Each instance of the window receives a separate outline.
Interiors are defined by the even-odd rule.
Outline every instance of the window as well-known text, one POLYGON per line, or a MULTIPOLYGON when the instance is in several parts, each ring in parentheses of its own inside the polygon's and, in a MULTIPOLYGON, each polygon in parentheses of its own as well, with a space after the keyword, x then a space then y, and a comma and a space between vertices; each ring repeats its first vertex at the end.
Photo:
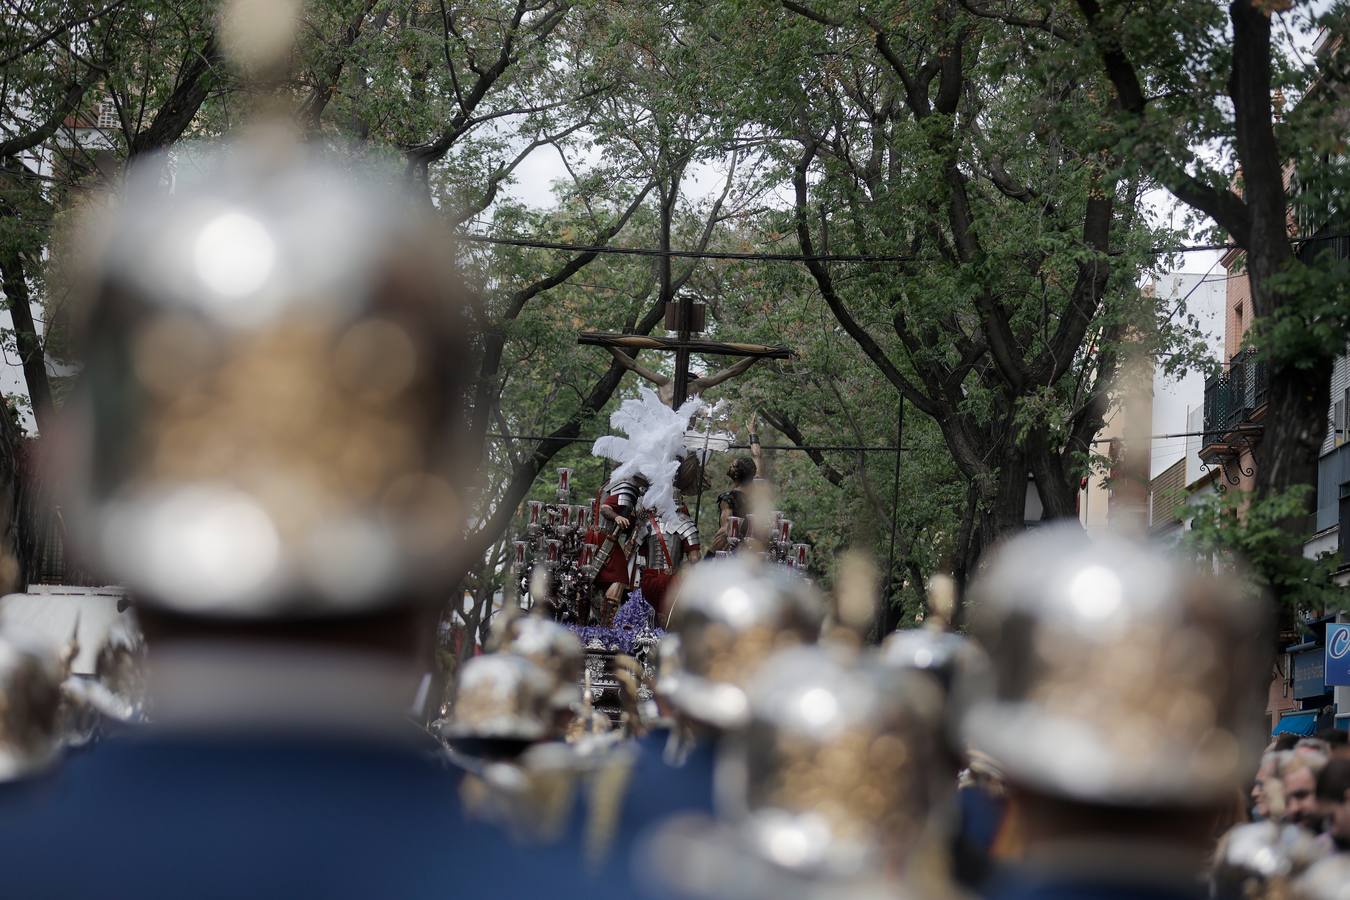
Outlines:
POLYGON ((120 123, 115 104, 111 99, 105 99, 98 105, 96 126, 100 129, 115 129, 119 127, 120 123))
POLYGON ((1338 522, 1338 547, 1342 563, 1350 563, 1350 482, 1344 482, 1339 487, 1338 522))

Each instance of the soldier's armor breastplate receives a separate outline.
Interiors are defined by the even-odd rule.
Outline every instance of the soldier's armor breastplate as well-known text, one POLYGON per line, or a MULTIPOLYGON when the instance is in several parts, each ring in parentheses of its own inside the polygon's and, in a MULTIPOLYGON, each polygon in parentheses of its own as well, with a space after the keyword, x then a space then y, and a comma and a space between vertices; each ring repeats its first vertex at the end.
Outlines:
POLYGON ((645 544, 644 553, 648 567, 663 570, 671 570, 678 567, 683 555, 683 547, 680 538, 673 534, 659 533, 654 529, 650 529, 645 544), (666 549, 669 553, 669 559, 661 546, 664 539, 666 549))
POLYGON ((673 570, 679 566, 684 556, 686 545, 695 546, 699 544, 697 526, 689 515, 682 515, 680 521, 672 531, 660 527, 659 535, 656 527, 650 527, 644 547, 648 567, 663 570, 673 570), (662 539, 669 554, 669 560, 662 548, 662 539))

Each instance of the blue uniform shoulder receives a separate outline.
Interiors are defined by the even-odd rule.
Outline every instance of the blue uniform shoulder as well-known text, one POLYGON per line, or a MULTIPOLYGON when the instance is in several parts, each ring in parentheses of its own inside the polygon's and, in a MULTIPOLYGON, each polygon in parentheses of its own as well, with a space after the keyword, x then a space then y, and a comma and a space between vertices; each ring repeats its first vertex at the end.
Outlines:
POLYGON ((1059 875, 1043 872, 1031 873, 1015 869, 1001 870, 986 883, 982 896, 986 900, 1207 900, 1207 893, 1198 873, 1194 882, 1189 883, 1173 880, 1150 880, 1142 875, 1138 880, 1114 880, 1094 877, 1088 874, 1059 875))
POLYGON ((0 846, 5 847, 5 884, 12 895, 32 898, 90 896, 185 897, 445 897, 447 890, 498 896, 570 896, 567 866, 539 851, 518 849, 493 829, 465 820, 458 808, 459 773, 433 755, 402 744, 347 739, 143 736, 100 744, 40 778, 0 789, 0 846))

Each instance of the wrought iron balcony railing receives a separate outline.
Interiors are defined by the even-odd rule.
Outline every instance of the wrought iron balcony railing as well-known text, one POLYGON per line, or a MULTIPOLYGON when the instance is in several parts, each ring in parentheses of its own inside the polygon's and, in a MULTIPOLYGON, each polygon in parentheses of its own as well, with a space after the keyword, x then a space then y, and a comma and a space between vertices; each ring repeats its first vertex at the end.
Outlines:
POLYGON ((1265 404, 1268 380, 1266 363, 1249 350, 1244 350, 1233 356, 1227 371, 1206 381, 1204 399, 1204 435, 1202 441, 1202 449, 1223 439, 1226 434, 1248 422, 1256 411, 1265 404))

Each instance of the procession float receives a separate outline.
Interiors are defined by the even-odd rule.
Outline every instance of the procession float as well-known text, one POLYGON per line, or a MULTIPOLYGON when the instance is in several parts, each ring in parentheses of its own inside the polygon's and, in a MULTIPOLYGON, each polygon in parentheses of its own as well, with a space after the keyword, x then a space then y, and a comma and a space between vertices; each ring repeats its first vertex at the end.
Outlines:
MULTIPOLYGON (((513 542, 513 584, 522 608, 545 614, 576 633, 585 651, 584 699, 621 729, 636 709, 651 715, 658 647, 671 611, 669 586, 683 566, 695 563, 705 554, 697 525, 686 501, 707 488, 706 469, 711 453, 729 448, 732 435, 715 430, 715 409, 694 397, 673 410, 653 391, 642 387, 638 397, 625 400, 610 418, 615 433, 596 440, 591 453, 614 464, 607 478, 585 502, 578 502, 573 468, 558 468, 555 497, 525 503, 523 529, 513 542), (636 697, 627 696, 623 672, 636 669, 636 697), (693 425, 701 415, 705 423, 701 431, 693 425)), ((793 523, 776 510, 761 514, 759 523, 746 501, 736 497, 725 514, 711 555, 755 552, 788 568, 804 570, 809 560, 809 546, 792 540, 793 523)))

